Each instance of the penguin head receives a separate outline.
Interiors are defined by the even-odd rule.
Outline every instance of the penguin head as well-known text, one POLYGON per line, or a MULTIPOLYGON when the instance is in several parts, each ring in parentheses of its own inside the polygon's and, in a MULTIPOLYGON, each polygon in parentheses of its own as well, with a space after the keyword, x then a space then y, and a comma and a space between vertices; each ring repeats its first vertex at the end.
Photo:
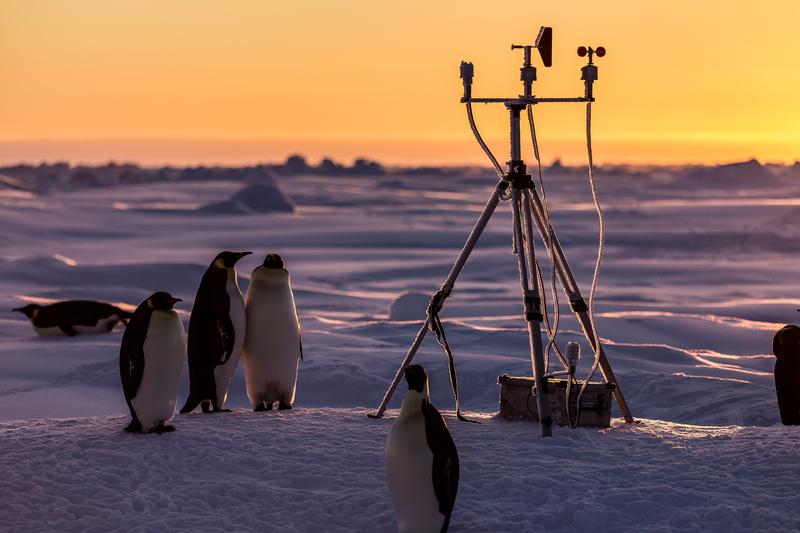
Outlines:
POLYGON ((427 388, 428 377, 423 367, 419 365, 414 364, 408 366, 404 371, 404 375, 409 387, 409 390, 414 390, 421 393, 425 392, 427 388))
POLYGON ((158 291, 150 296, 146 301, 149 307, 158 310, 167 311, 173 309, 174 304, 183 301, 179 298, 176 298, 164 291, 158 291))
POLYGON ((779 359, 793 359, 798 352, 798 345, 800 345, 800 327, 793 325, 787 325, 780 329, 773 337, 773 354, 779 359))
POLYGON ((283 260, 281 256, 277 254, 268 254, 265 258, 262 265, 266 268, 275 269, 283 269, 284 265, 283 260))
POLYGON ((248 251, 242 252, 237 252, 223 251, 216 256, 213 263, 223 268, 231 268, 241 259, 246 256, 251 254, 252 252, 248 251))
POLYGON ((26 317, 30 319, 34 318, 35 314, 40 310, 42 306, 37 304, 29 304, 25 306, 13 309, 11 310, 14 312, 19 312, 23 313, 26 317))

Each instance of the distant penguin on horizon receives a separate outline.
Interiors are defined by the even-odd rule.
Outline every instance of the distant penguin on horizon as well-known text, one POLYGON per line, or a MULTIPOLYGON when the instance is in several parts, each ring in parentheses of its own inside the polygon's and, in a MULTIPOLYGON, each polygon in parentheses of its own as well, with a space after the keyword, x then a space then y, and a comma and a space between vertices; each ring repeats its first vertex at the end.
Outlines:
POLYGON ((278 254, 268 254, 261 265, 253 271, 245 299, 247 322, 245 346, 242 355, 248 397, 255 411, 269 411, 277 401, 280 409, 291 409, 294 402, 299 363, 303 358, 303 354, 300 325, 291 286, 290 275, 284 267, 283 259, 278 254))
POLYGON ((188 339, 189 395, 179 413, 188 413, 200 405, 204 413, 223 411, 231 379, 238 365, 245 340, 246 317, 244 301, 237 283, 236 263, 251 252, 234 252, 226 251, 218 254, 211 263, 202 278, 196 294, 189 322, 188 339))
POLYGON ((404 372, 409 389, 402 403, 400 414, 390 429, 385 450, 385 459, 389 489, 400 533, 445 533, 448 528, 457 493, 459 478, 459 459, 456 447, 443 417, 430 402, 427 374, 422 366, 410 364, 404 372))
POLYGON ((125 322, 131 317, 131 313, 111 304, 103 302, 87 300, 68 300, 46 305, 31 304, 13 309, 11 311, 23 313, 29 320, 35 332, 41 336, 75 336, 81 334, 94 334, 111 332, 119 322, 125 322))
POLYGON ((776 361, 774 369, 774 375, 778 404, 781 420, 784 425, 800 425, 800 327, 793 325, 786 325, 775 334, 773 340, 773 352, 776 357, 776 361))
POLYGON ((174 304, 182 301, 161 290, 151 295, 135 310, 124 333, 120 349, 120 373, 124 394, 132 419, 124 431, 147 433, 154 432, 160 434, 164 432, 174 431, 174 427, 168 424, 174 416, 181 380, 186 343, 184 329, 181 319, 173 308, 174 304))

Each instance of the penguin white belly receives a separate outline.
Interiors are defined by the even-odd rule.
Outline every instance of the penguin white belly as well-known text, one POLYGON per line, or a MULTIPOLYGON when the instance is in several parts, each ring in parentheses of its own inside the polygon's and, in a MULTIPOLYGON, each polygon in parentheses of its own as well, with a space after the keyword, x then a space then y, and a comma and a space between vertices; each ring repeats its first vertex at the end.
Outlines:
POLYGON ((230 381, 238 365, 241 356, 245 341, 246 331, 246 318, 244 302, 235 280, 229 278, 226 284, 226 289, 229 299, 229 315, 235 332, 234 345, 233 350, 230 357, 226 363, 217 366, 214 370, 214 376, 216 387, 216 393, 220 403, 220 409, 224 406, 230 381))
POLYGON ((67 336, 60 328, 56 327, 45 327, 47 328, 38 327, 34 325, 33 328, 36 333, 40 336, 67 336))
POLYGON ((247 393, 252 403, 282 401, 291 404, 294 400, 300 354, 299 326, 297 322, 294 304, 290 289, 286 287, 279 291, 263 288, 264 294, 260 294, 260 289, 252 285, 247 294, 247 319, 248 327, 246 345, 243 353, 246 375, 247 393))
POLYGON ((173 311, 154 310, 151 315, 143 350, 144 354, 144 368, 141 382, 131 403, 143 430, 148 432, 160 423, 167 423, 174 417, 177 397, 179 390, 185 351, 185 335, 183 325, 177 313, 173 311))
POLYGON ((390 430, 385 453, 388 483, 400 533, 438 533, 442 528, 445 517, 439 511, 438 501, 433 488, 433 454, 426 441, 424 417, 420 414, 398 419, 390 430))

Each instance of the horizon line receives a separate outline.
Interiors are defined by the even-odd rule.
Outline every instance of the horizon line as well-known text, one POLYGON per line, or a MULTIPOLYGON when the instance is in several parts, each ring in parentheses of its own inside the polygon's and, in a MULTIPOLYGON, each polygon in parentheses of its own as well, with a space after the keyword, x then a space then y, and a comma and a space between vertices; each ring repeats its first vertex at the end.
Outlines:
MULTIPOLYGON (((44 162, 68 162, 75 165, 94 165, 112 162, 123 162, 146 166, 195 166, 199 165, 238 166, 257 164, 277 164, 292 155, 301 155, 308 161, 320 161, 326 157, 338 162, 350 163, 359 158, 380 162, 387 166, 481 167, 489 165, 486 157, 471 137, 455 139, 337 139, 197 138, 138 137, 98 138, 87 137, 70 139, 0 139, 0 165, 37 164, 44 162)), ((716 140, 593 139, 595 158, 598 165, 670 166, 716 165, 747 161, 754 159, 764 164, 790 165, 800 160, 800 147, 791 142, 716 140)), ((551 139, 540 143, 545 165, 558 161, 570 166, 586 164, 586 145, 583 139, 551 139)), ((503 160, 505 139, 487 138, 498 158, 503 160)))

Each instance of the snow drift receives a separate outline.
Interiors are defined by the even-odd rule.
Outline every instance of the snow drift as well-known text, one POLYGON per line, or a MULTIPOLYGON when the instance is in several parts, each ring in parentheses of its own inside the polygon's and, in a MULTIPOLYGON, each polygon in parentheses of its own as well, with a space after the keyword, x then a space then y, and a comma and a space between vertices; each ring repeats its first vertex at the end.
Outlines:
POLYGON ((200 212, 218 214, 245 214, 279 212, 294 212, 294 206, 289 199, 285 196, 277 185, 273 183, 259 183, 245 186, 226 201, 211 203, 199 208, 200 212))
POLYGON ((389 319, 397 321, 420 320, 424 320, 426 310, 432 295, 414 292, 402 294, 392 302, 389 311, 389 319))

